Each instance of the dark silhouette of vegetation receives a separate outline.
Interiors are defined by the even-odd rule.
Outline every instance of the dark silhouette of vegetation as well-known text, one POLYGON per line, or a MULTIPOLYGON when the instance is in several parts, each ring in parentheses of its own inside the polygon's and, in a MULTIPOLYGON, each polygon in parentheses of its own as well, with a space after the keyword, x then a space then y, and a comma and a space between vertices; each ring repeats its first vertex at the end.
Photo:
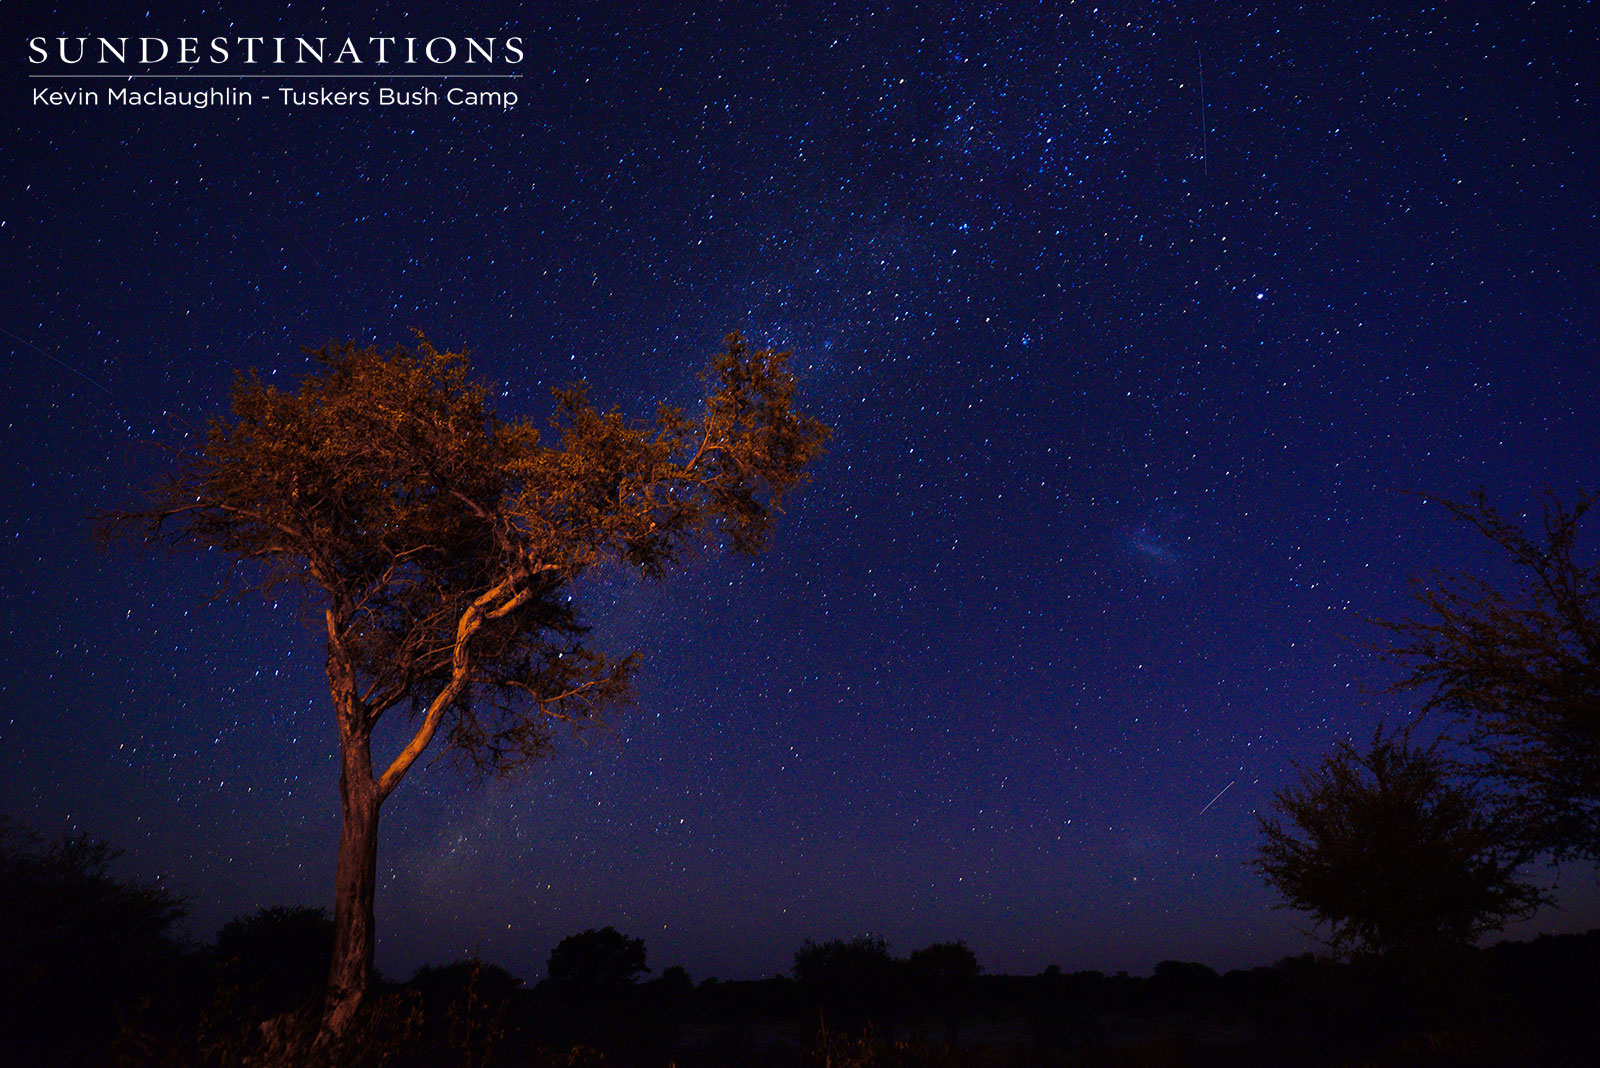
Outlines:
POLYGON ((418 996, 418 1024, 413 1049, 428 1049, 431 1063, 477 1066, 494 1063, 497 1053, 526 1047, 526 1033, 518 1018, 526 1015, 527 994, 520 979, 503 969, 475 958, 442 966, 425 966, 416 971, 407 989, 418 996))
POLYGON ((1168 1013, 1191 1012, 1208 1009, 1213 1006, 1219 992, 1220 978, 1214 970, 1202 963, 1165 960, 1157 964, 1151 980, 1157 1001, 1163 1011, 1168 1013))
POLYGON ((600 929, 590 929, 564 939, 552 950, 547 963, 548 980, 551 988, 576 1000, 614 996, 635 983, 639 975, 649 972, 645 943, 642 939, 631 938, 608 926, 600 929))
POLYGON ((3 823, 0 890, 20 928, 7 933, 0 1055, 4 1065, 116 1065, 128 1068, 572 1068, 800 1068, 1019 1068, 1134 1065, 1213 1066, 1589 1065, 1600 1036, 1600 931, 1461 951, 1453 962, 1465 977, 1447 1011, 1423 1012, 1393 958, 1367 955, 1343 963, 1306 955, 1220 976, 1202 963, 1163 960, 1150 978, 1048 969, 1035 976, 986 975, 963 943, 940 943, 896 961, 880 938, 804 944, 796 954, 796 978, 694 984, 678 966, 642 983, 645 943, 614 931, 587 931, 563 941, 554 971, 570 980, 527 989, 514 974, 477 959, 420 968, 406 984, 378 983, 337 1049, 310 1047, 321 1019, 318 995, 264 1023, 239 1011, 238 980, 248 960, 259 975, 280 978, 254 989, 281 991, 312 980, 307 960, 328 950, 328 918, 317 908, 268 908, 225 924, 213 946, 188 946, 170 935, 182 903, 170 891, 108 875, 113 849, 83 836, 52 841, 3 823), (818 1017, 819 996, 887 999, 908 1028, 899 1032, 868 1011, 854 1027, 818 1017), (962 1041, 919 1039, 919 1023, 958 1023, 962 1041), (269 944, 276 931, 301 947, 276 959, 269 944))
POLYGON ((303 906, 276 906, 259 908, 255 913, 229 921, 219 931, 213 948, 221 976, 237 990, 241 1012, 260 1020, 294 1010, 322 997, 333 950, 333 922, 326 909, 303 906))
POLYGON ((847 940, 835 939, 820 943, 808 940, 793 955, 793 976, 823 1024, 837 1032, 856 1033, 871 1025, 881 1032, 890 1032, 903 995, 903 971, 890 954, 887 942, 882 937, 866 935, 847 940))
POLYGON ((1591 550, 1586 564, 1579 543, 1583 521, 1599 497, 1581 494, 1570 506, 1547 496, 1539 529, 1531 533, 1496 509, 1480 491, 1465 503, 1439 501, 1455 518, 1475 531, 1515 567, 1515 578, 1506 589, 1482 579, 1441 579, 1415 586, 1414 595, 1422 612, 1415 618, 1386 624, 1396 637, 1389 655, 1410 670, 1401 686, 1426 692, 1426 708, 1450 715, 1479 761, 1478 770, 1503 788, 1524 842, 1556 856, 1600 860, 1600 559, 1591 550))
POLYGON ((256 1030, 183 1048, 169 1046, 123 1064, 185 1068, 212 1065, 335 1063, 353 1068, 551 1068, 583 1064, 600 1068, 821 1068, 1037 1068, 1041 1066, 1336 1066, 1495 1065, 1588 1066, 1600 1028, 1591 1007, 1600 993, 1600 932, 1467 951, 1458 964, 1474 978, 1453 1015, 1422 1019, 1388 961, 1368 956, 1345 964, 1301 954, 1270 965, 1218 975, 1200 963, 1164 961, 1150 978, 1053 969, 1036 976, 979 975, 963 1017, 962 1043, 904 1038, 869 1026, 853 1031, 815 1023, 813 1001, 794 979, 704 983, 685 989, 654 982, 632 984, 613 1005, 620 1033, 595 1040, 572 1033, 563 999, 547 988, 529 991, 494 966, 472 961, 421 970, 408 985, 375 989, 338 1061, 282 1060, 256 1030), (640 1017, 672 1025, 649 1043, 628 1032, 640 1017))
POLYGON ((569 936, 555 946, 547 960, 547 979, 539 989, 553 998, 560 1013, 555 1032, 567 1041, 630 1060, 640 1060, 651 1050, 664 1048, 674 1042, 677 1032, 667 1012, 673 988, 663 985, 647 989, 636 980, 648 971, 646 944, 609 926, 569 936))
POLYGON ((943 1025, 946 1041, 953 1044, 958 1040, 961 1019, 970 1009, 981 967, 975 955, 965 942, 959 941, 938 943, 910 953, 905 962, 904 971, 913 1002, 921 1011, 937 1017, 943 1025))
POLYGON ((1474 943, 1482 933, 1501 929, 1507 920, 1531 914, 1544 899, 1540 891, 1516 875, 1521 856, 1507 844, 1505 831, 1466 786, 1451 781, 1448 765, 1435 749, 1413 747, 1403 735, 1378 731, 1364 752, 1344 741, 1316 768, 1304 770, 1300 783, 1277 794, 1274 815, 1258 817, 1264 839, 1256 868, 1291 908, 1309 913, 1336 952, 1398 954, 1417 960, 1474 943))
POLYGON ((184 899, 165 887, 112 875, 110 868, 121 852, 86 834, 66 834, 51 840, 0 815, 0 913, 6 928, 0 940, 0 1063, 15 1065, 84 1065, 105 1057, 124 1022, 154 998, 180 965, 184 947, 173 927, 188 911, 184 899))
POLYGON ((695 987, 686 969, 678 964, 665 968, 658 977, 649 984, 652 988, 652 999, 671 1009, 674 1016, 681 1017, 694 996, 695 987))
POLYGON ((636 657, 612 658, 592 645, 567 590, 589 568, 608 564, 661 578, 687 551, 719 540, 744 553, 762 548, 785 495, 802 481, 829 431, 793 407, 795 380, 782 353, 752 349, 734 334, 706 371, 707 396, 697 415, 664 406, 644 425, 592 405, 583 386, 556 391, 555 444, 545 444, 531 422, 503 420, 491 410, 489 389, 470 380, 464 355, 438 351, 426 342, 385 353, 344 344, 317 353, 320 369, 290 393, 248 376, 234 385, 231 416, 215 418, 146 507, 108 515, 105 529, 132 528, 169 545, 213 549, 255 566, 261 587, 290 584, 307 594, 320 619, 340 750, 342 817, 335 876, 334 940, 320 1044, 332 1046, 348 1028, 372 981, 378 828, 381 805, 436 740, 475 771, 510 772, 550 751, 552 723, 589 724, 627 698, 636 657), (395 708, 411 717, 406 744, 386 767, 373 765, 370 740, 380 719, 395 708))

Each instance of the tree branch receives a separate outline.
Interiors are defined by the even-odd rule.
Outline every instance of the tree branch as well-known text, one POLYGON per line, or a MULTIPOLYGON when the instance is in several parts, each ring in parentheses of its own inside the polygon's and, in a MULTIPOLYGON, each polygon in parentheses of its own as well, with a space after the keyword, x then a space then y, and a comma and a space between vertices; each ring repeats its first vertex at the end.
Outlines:
MULTIPOLYGON (((488 606, 514 589, 519 576, 501 582, 477 598, 462 616, 456 630, 451 679, 431 702, 422 722, 412 739, 390 764, 378 781, 378 795, 380 804, 397 785, 417 759, 430 745, 447 710, 461 695, 467 685, 470 672, 470 643, 489 613, 488 606)), ((511 601, 527 597, 525 589, 512 596, 511 601)), ((511 608, 506 608, 498 614, 503 615, 511 608)))

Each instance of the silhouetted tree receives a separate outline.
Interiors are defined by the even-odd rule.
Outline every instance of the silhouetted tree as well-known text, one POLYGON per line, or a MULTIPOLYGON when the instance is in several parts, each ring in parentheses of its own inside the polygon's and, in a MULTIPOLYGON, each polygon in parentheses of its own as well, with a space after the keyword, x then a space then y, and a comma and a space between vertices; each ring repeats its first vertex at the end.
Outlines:
POLYGON ((659 1010, 671 1018, 680 1021, 685 1018, 694 1002, 695 986, 687 970, 682 965, 673 965, 664 969, 659 976, 643 985, 649 988, 649 999, 659 1010))
POLYGON ((251 1010, 266 1017, 303 1006, 323 994, 334 943, 333 921, 326 909, 303 906, 271 906, 229 921, 218 932, 214 948, 224 981, 235 986, 251 1010))
POLYGON ((609 926, 566 937, 552 949, 547 962, 548 979, 541 988, 556 995, 564 1013, 561 1029, 569 1040, 601 1050, 625 1063, 654 1062, 656 1054, 677 1040, 677 1028, 664 1014, 648 986, 636 983, 639 976, 648 972, 646 944, 609 926))
POLYGON ((947 1042, 953 1044, 957 1041, 962 1016, 969 1011, 982 969, 975 955, 965 942, 959 941, 938 943, 910 953, 905 962, 905 975, 919 1010, 935 1015, 944 1024, 947 1042))
POLYGON ((821 943, 808 940, 794 953, 793 974, 808 1002, 824 1015, 829 1025, 837 1030, 850 1031, 860 1029, 870 1022, 889 1023, 900 996, 903 976, 898 962, 891 957, 886 939, 876 936, 860 936, 849 940, 836 939, 821 943))
POLYGON ((549 983, 552 988, 578 1001, 612 997, 634 984, 639 975, 648 972, 646 946, 642 939, 630 938, 610 926, 589 930, 563 939, 550 953, 547 964, 549 983))
POLYGON ((1378 730, 1365 752, 1344 741, 1316 768, 1303 770, 1300 782, 1276 795, 1274 816, 1257 815, 1264 839, 1255 867, 1291 908, 1309 913, 1334 950, 1422 957, 1441 949, 1469 945, 1485 932, 1500 929, 1508 919, 1531 914, 1544 899, 1540 891, 1517 877, 1518 855, 1507 844, 1503 828, 1484 810, 1478 796, 1450 780, 1447 763, 1434 748, 1413 748, 1404 736, 1378 730))
POLYGON ((522 986, 522 980, 499 966, 472 958, 444 965, 426 965, 419 967, 407 985, 419 993, 427 1005, 446 1005, 468 995, 495 1004, 509 1000, 522 986))
POLYGON ((379 808, 436 739, 478 771, 509 772, 550 750, 552 721, 586 724, 627 697, 635 657, 609 658, 590 644, 568 590, 588 568, 610 563, 656 578, 697 545, 723 538, 738 551, 761 549, 777 509, 822 447, 828 429, 793 409, 794 380, 783 354, 751 349, 735 334, 710 363, 704 407, 697 416, 663 406, 646 426, 594 408, 582 386, 557 391, 556 445, 544 445, 531 423, 502 421, 490 409, 488 389, 469 380, 465 356, 437 351, 425 342, 385 354, 344 344, 318 353, 321 369, 290 393, 248 376, 234 384, 231 418, 216 418, 147 508, 109 515, 108 529, 132 524, 152 540, 212 549, 261 567, 261 586, 289 583, 305 589, 318 612, 340 749, 342 819, 335 878, 334 945, 320 1042, 344 1035, 371 982, 379 808), (411 715, 406 742, 386 767, 373 765, 370 740, 381 717, 396 708, 411 715))
POLYGON ((664 992, 668 992, 674 997, 686 997, 691 996, 694 989, 694 984, 686 968, 680 965, 674 965, 666 968, 654 982, 664 992))
POLYGON ((108 869, 121 852, 85 834, 65 835, 50 841, 0 815, 0 913, 6 928, 0 940, 0 1063, 23 1065, 82 1064, 109 1061, 108 1045, 136 1007, 151 995, 164 972, 176 962, 182 949, 172 926, 188 912, 184 900, 168 889, 131 879, 116 879, 108 869))
POLYGON ((422 998, 420 1048, 426 1052, 423 1063, 478 1065, 496 1063, 495 1054, 518 1033, 516 999, 523 994, 522 980, 500 967, 474 958, 449 964, 419 968, 407 986, 422 998))
POLYGON ((1482 579, 1452 579, 1417 585, 1413 593, 1423 612, 1416 618, 1386 625, 1398 636, 1389 655, 1411 669, 1402 686, 1427 691, 1426 707, 1452 715, 1463 730, 1463 739, 1481 758, 1480 770, 1507 788, 1524 840, 1559 857, 1583 856, 1600 862, 1600 557, 1579 558, 1581 522, 1599 497, 1583 494, 1570 506, 1548 496, 1539 528, 1531 533, 1496 509, 1480 491, 1465 503, 1439 501, 1456 519, 1474 529, 1515 566, 1516 579, 1504 590, 1482 579))

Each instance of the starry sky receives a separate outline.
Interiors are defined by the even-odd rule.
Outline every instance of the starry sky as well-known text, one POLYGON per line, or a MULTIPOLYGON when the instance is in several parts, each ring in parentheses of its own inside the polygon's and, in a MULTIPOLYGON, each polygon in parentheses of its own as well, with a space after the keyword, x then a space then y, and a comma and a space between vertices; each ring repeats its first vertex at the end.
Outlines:
MULTIPOLYGON (((195 937, 263 904, 330 904, 338 809, 334 735, 318 640, 301 603, 221 595, 227 560, 92 542, 93 514, 132 503, 190 431, 222 407, 239 368, 291 386, 330 337, 393 345, 415 325, 497 383, 501 412, 544 419, 551 388, 578 379, 637 416, 696 395, 693 376, 729 329, 793 352, 804 406, 836 428, 830 449, 760 559, 704 556, 654 586, 600 576, 578 588, 601 645, 644 654, 637 705, 515 781, 471 786, 445 764, 417 768, 384 808, 377 962, 391 976, 476 952, 532 981, 560 937, 606 923, 648 941, 651 963, 731 980, 783 972, 801 941, 877 932, 898 952, 965 937, 989 972, 1148 969, 1170 957, 1226 968, 1266 963, 1312 943, 1247 867, 1258 842, 1254 812, 1338 740, 1411 714, 1372 652, 1373 620, 1407 614, 1407 579, 1435 571, 1496 576, 1498 564, 1418 493, 1460 496, 1480 487, 1511 510, 1597 483, 1600 148, 1593 5, 917 4, 413 3, 379 18, 357 4, 97 4, 8 2, 0 186, 0 353, 5 371, 0 559, 0 810, 47 831, 90 830, 127 850, 119 870, 189 893, 195 937), (515 107, 287 107, 277 90, 356 82, 234 81, 264 103, 199 109, 35 105, 25 38, 62 35, 521 36, 515 107)), ((1593 874, 1563 871, 1563 906, 1514 931, 1583 930, 1600 922, 1593 874)))

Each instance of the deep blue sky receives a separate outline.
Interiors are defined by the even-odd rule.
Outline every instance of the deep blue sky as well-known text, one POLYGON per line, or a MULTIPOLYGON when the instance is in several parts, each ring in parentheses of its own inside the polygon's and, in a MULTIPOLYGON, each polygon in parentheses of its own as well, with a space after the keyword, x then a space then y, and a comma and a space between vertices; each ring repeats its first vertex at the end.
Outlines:
MULTIPOLYGON (((234 371, 252 366, 288 385, 310 365, 301 347, 341 337, 390 345, 418 325, 441 347, 469 347, 508 414, 544 417, 550 387, 578 378, 635 414, 692 397, 693 374, 730 328, 794 351, 805 404, 836 428, 832 448, 760 560, 705 558, 654 586, 598 579, 581 590, 602 642, 645 654, 638 706, 516 782, 469 789, 444 765, 416 771, 384 809, 379 965, 394 975, 476 951, 532 980, 561 936, 608 923, 647 940, 652 964, 734 979, 784 971, 801 940, 880 932, 898 952, 962 936, 990 971, 1147 969, 1167 957, 1231 967, 1265 962, 1309 944, 1246 866, 1257 844, 1254 811, 1337 740, 1409 714, 1370 652, 1371 618, 1403 615, 1411 575, 1481 571, 1490 559, 1417 491, 1461 496, 1480 486, 1511 509, 1598 482, 1600 148, 1592 4, 1480 5, 1412 13, 1360 6, 1070 4, 995 14, 987 5, 762 4, 710 15, 672 4, 431 4, 374 20, 361 5, 282 4, 284 15, 233 23, 229 5, 106 5, 19 3, 0 57, 0 344, 5 370, 0 558, 0 809, 46 830, 86 829, 126 848, 122 869, 190 893, 197 936, 260 904, 329 902, 338 801, 321 647, 296 604, 215 598, 227 561, 91 544, 92 513, 134 501, 170 444, 223 405, 234 371), (25 38, 62 35, 522 36, 515 109, 283 107, 273 79, 237 83, 271 102, 208 110, 33 106, 25 38)), ((1566 908, 1520 930, 1583 929, 1600 921, 1592 874, 1572 869, 1566 908)))

